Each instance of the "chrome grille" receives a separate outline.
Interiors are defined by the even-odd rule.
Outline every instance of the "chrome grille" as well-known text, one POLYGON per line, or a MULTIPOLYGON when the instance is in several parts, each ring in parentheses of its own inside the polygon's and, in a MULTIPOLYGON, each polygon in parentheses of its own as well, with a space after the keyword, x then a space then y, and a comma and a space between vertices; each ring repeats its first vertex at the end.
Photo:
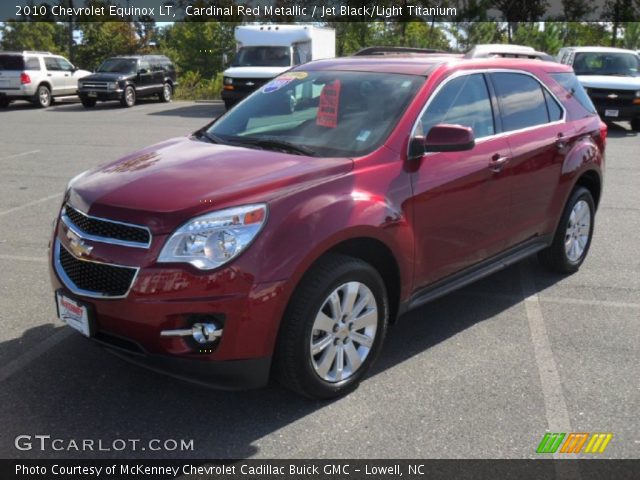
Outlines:
POLYGON ((77 234, 82 237, 91 240, 128 246, 146 248, 151 244, 151 235, 148 228, 90 216, 66 204, 63 209, 61 216, 64 223, 77 234))
POLYGON ((127 295, 137 275, 138 268, 114 265, 79 259, 72 255, 60 242, 56 240, 55 261, 56 271, 63 282, 72 292, 80 295, 97 298, 121 298, 127 295))
POLYGON ((82 83, 82 88, 84 89, 103 90, 107 90, 107 82, 92 82, 86 81, 82 83))

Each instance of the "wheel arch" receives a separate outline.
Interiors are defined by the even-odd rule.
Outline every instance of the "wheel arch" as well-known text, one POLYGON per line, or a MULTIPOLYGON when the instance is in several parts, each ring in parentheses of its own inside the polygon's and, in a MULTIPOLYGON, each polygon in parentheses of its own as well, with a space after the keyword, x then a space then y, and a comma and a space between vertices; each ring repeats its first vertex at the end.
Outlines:
POLYGON ((591 193, 597 210, 601 196, 602 188, 602 179, 599 173, 595 169, 587 170, 578 176, 572 190, 579 186, 586 188, 591 193))

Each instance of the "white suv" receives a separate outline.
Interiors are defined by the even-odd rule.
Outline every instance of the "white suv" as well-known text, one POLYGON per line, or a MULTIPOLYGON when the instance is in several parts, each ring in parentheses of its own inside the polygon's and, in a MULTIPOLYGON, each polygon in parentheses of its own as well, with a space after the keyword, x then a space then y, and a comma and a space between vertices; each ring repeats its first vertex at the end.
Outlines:
POLYGON ((29 51, 21 52, 0 52, 0 107, 7 107, 12 100, 28 100, 40 107, 48 107, 55 97, 63 96, 76 95, 78 88, 78 79, 90 74, 90 72, 78 69, 62 56, 52 54, 49 52, 29 51))
POLYGON ((557 59, 562 63, 572 66, 578 79, 591 98, 601 118, 605 121, 629 120, 634 131, 640 131, 640 58, 635 51, 608 47, 565 47, 560 50, 557 59))

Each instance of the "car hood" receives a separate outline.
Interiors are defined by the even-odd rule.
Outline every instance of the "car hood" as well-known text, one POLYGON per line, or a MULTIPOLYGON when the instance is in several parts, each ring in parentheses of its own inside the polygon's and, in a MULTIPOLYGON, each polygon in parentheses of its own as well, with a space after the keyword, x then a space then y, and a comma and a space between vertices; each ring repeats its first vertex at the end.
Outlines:
POLYGON ((292 67, 277 67, 273 66, 269 67, 245 66, 243 67, 230 67, 223 72, 223 75, 235 78, 261 78, 268 79, 273 78, 290 69, 292 67))
POLYGON ((84 81, 90 80, 91 81, 112 82, 134 76, 135 75, 128 75, 120 73, 97 72, 99 73, 94 73, 83 77, 84 81))
POLYGON ((631 90, 640 90, 640 77, 631 77, 603 75, 581 75, 577 77, 584 88, 601 88, 608 89, 631 90))
POLYGON ((156 233, 167 233, 191 217, 225 207, 258 202, 267 202, 288 192, 350 171, 354 163, 348 158, 317 158, 270 151, 206 143, 191 137, 174 139, 149 147, 118 160, 86 172, 73 181, 68 193, 70 204, 91 215, 127 222, 147 225, 156 233))

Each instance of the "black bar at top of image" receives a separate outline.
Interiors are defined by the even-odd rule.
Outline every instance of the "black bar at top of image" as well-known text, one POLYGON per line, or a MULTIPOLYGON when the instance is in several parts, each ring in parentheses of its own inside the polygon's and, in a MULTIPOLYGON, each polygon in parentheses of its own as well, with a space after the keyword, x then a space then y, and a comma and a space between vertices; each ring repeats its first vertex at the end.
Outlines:
POLYGON ((448 480, 454 479, 493 480, 501 479, 534 480, 557 479, 606 480, 636 480, 640 475, 640 460, 598 460, 590 459, 550 460, 367 460, 195 460, 0 460, 0 479, 5 480, 28 480, 35 479, 78 480, 93 479, 104 480, 135 479, 242 480, 398 480, 448 480))
POLYGON ((409 21, 417 19, 440 22, 449 21, 498 21, 521 22, 548 21, 594 21, 631 22, 640 20, 640 2, 636 0, 573 0, 569 2, 558 0, 496 0, 487 2, 460 0, 215 0, 1 0, 0 5, 0 21, 16 20, 31 21, 71 21, 79 22, 102 21, 129 21, 136 20, 162 22, 192 21, 255 22, 285 23, 290 22, 308 22, 409 21))

